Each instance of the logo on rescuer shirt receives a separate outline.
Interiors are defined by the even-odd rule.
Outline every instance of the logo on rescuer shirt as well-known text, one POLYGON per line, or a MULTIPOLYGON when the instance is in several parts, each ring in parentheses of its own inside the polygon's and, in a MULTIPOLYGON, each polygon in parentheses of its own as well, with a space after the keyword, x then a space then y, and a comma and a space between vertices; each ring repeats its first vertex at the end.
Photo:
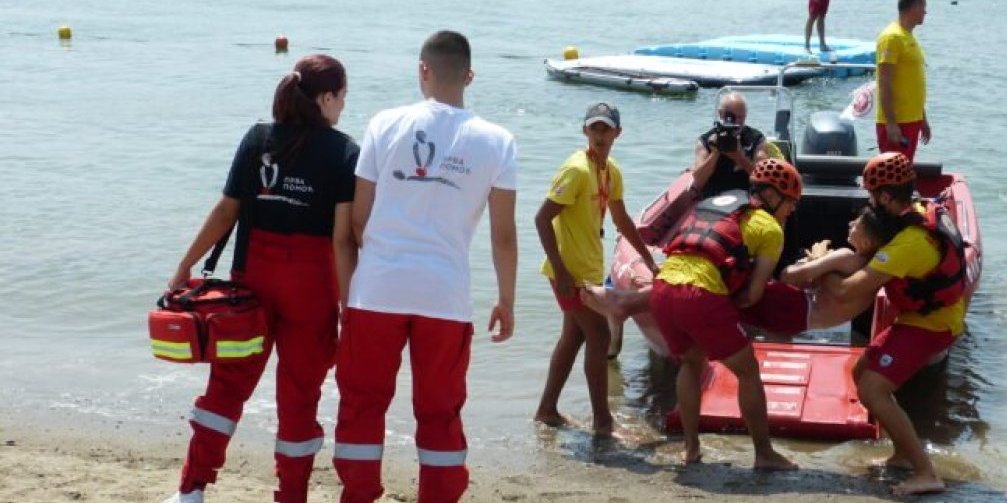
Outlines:
MULTIPOLYGON (((272 161, 270 154, 262 154, 262 162, 259 171, 261 186, 256 198, 262 200, 283 202, 295 206, 310 206, 309 204, 294 197, 278 194, 272 194, 280 177, 280 166, 272 161)), ((302 178, 296 177, 284 176, 281 188, 284 192, 291 193, 309 194, 314 193, 314 188, 302 178)))
MULTIPOLYGON (((406 181, 437 182, 460 190, 459 186, 452 180, 439 176, 429 176, 429 168, 434 158, 436 151, 435 143, 427 140, 425 131, 419 129, 415 134, 415 140, 412 146, 413 157, 415 162, 415 175, 407 175, 401 170, 394 170, 392 174, 395 179, 406 181), (422 155, 425 149, 426 156, 422 155)), ((471 171, 464 165, 464 159, 456 156, 447 156, 438 167, 440 172, 446 172, 469 175, 471 171)))

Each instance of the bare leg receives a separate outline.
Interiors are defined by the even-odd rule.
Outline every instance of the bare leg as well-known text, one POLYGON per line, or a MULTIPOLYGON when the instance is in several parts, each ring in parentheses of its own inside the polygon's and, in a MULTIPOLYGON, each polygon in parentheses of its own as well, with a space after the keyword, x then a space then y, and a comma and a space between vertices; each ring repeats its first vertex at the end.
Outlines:
POLYGON ((896 463, 902 461, 903 457, 911 465, 914 472, 913 476, 892 488, 895 495, 903 495, 936 492, 942 492, 946 486, 936 472, 920 441, 910 420, 904 411, 898 404, 894 397, 895 386, 887 378, 869 369, 864 369, 857 382, 858 395, 861 401, 886 431, 894 443, 896 463))
POLYGON ((610 316, 617 322, 623 322, 627 318, 632 315, 648 311, 651 288, 647 287, 640 290, 619 290, 597 286, 586 286, 580 290, 580 298, 582 302, 593 310, 605 316, 610 316))
POLYGON ((821 289, 814 293, 811 301, 808 319, 808 329, 818 329, 832 327, 850 321, 873 304, 875 299, 875 293, 871 292, 858 298, 853 298, 842 300, 821 289))
POLYGON ((708 364, 706 357, 698 347, 694 346, 681 355, 681 365, 678 372, 676 382, 676 389, 678 408, 684 436, 685 452, 683 459, 685 464, 698 463, 701 459, 699 435, 699 419, 701 399, 701 393, 700 384, 702 375, 708 364))
POLYGON ((593 414, 593 427, 595 434, 607 436, 611 434, 614 428, 614 422, 608 404, 608 351, 610 340, 610 335, 606 318, 587 308, 582 308, 571 313, 584 338, 585 344, 584 368, 593 414))
MULTIPOLYGON (((816 24, 820 42, 820 52, 827 52, 831 50, 826 44, 825 39, 825 15, 823 14, 817 18, 817 22, 816 24)), ((810 35, 806 38, 810 38, 810 35)))
POLYGON ((770 441, 765 394, 759 371, 759 366, 750 344, 744 349, 721 361, 738 378, 738 398, 740 410, 753 441, 755 452, 754 468, 766 470, 796 470, 798 466, 774 450, 770 441))
POLYGON ((558 412, 558 401, 563 388, 568 378, 580 348, 584 342, 584 337, 570 313, 564 313, 562 331, 552 354, 545 387, 537 410, 534 419, 547 425, 555 427, 567 425, 571 422, 558 412))
POLYGON ((805 46, 806 50, 810 55, 812 52, 810 46, 810 38, 812 33, 812 29, 815 21, 815 17, 809 16, 806 22, 805 33, 805 46))

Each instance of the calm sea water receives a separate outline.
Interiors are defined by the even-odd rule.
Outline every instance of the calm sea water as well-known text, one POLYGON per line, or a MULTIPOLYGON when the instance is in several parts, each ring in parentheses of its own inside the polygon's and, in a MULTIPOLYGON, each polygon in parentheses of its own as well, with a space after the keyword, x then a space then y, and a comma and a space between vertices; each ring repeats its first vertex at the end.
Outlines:
MULTIPOLYGON (((695 2, 512 1, 498 2, 372 0, 368 2, 94 1, 4 2, 0 42, 0 327, 0 401, 5 417, 130 427, 175 434, 188 428, 179 419, 204 384, 206 367, 164 364, 149 356, 144 317, 221 189, 235 146, 251 122, 268 117, 274 85, 301 55, 322 51, 340 58, 348 67, 350 92, 340 128, 359 139, 368 118, 380 109, 419 100, 415 72, 418 46, 431 31, 447 27, 465 32, 472 40, 476 75, 466 105, 517 134, 521 167, 518 211, 521 257, 516 335, 507 345, 491 345, 485 336, 475 341, 466 418, 474 459, 525 465, 551 450, 587 461, 576 440, 543 446, 531 421, 561 318, 537 266, 543 258, 531 220, 557 164, 583 143, 578 122, 588 104, 603 100, 621 107, 625 127, 614 153, 624 166, 627 206, 635 211, 651 200, 690 161, 694 138, 712 120, 713 90, 687 98, 664 98, 547 81, 541 62, 573 43, 585 56, 621 53, 640 45, 745 33, 801 33, 805 17, 804 3, 794 0, 695 2), (282 31, 291 39, 289 54, 273 54, 272 39, 282 31), (72 43, 59 43, 54 29, 65 22, 75 30, 72 43)), ((981 218, 986 258, 983 282, 967 317, 969 329, 933 399, 912 413, 947 476, 981 487, 1007 488, 1007 401, 1005 276, 1007 176, 1001 165, 1007 118, 998 101, 1002 68, 995 49, 1007 45, 1003 20, 989 18, 986 2, 964 1, 956 6, 934 1, 917 35, 928 54, 929 108, 935 140, 919 154, 968 176, 981 218)), ((649 359, 641 337, 629 326, 623 355, 611 371, 612 399, 621 420, 646 435, 660 438, 650 427, 669 404, 667 374, 649 359)), ((830 35, 871 40, 895 15, 894 1, 850 0, 834 3, 827 19, 830 35)), ((802 463, 841 473, 861 474, 864 457, 884 452, 867 443, 820 444, 783 441, 802 463)), ((862 80, 810 82, 796 88, 798 127, 811 111, 841 108, 862 80)), ((485 227, 472 249, 478 329, 483 327, 495 290, 485 227)), ((267 444, 274 424, 272 375, 268 374, 250 405, 240 435, 267 444)), ((388 422, 389 442, 410 453, 412 424, 406 371, 388 422)), ((583 377, 576 369, 562 399, 562 410, 579 418, 591 417, 583 377)), ((745 436, 710 441, 711 457, 735 458, 748 447, 745 436)), ((330 425, 337 399, 330 382, 321 411, 330 425)), ((863 150, 873 142, 872 123, 857 124, 863 150)))

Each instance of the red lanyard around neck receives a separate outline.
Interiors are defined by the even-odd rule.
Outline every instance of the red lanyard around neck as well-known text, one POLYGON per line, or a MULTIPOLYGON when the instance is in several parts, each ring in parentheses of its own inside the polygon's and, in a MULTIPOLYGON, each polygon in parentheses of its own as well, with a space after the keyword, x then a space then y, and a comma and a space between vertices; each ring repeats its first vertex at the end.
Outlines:
POLYGON ((589 149, 586 154, 591 163, 594 164, 598 191, 598 197, 599 209, 602 221, 604 221, 607 209, 607 205, 609 200, 609 192, 611 177, 610 171, 607 168, 607 159, 600 159, 598 155, 589 149))

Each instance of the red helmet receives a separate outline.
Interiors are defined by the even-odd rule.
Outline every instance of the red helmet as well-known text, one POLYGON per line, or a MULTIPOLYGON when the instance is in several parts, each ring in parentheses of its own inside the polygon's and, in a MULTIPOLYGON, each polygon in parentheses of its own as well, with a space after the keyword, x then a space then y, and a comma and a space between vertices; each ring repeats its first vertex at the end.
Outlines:
POLYGON ((770 158, 759 161, 750 174, 749 181, 753 184, 764 184, 776 188, 782 195, 794 199, 800 199, 802 192, 802 182, 800 173, 790 164, 782 160, 770 158))
POLYGON ((875 190, 883 186, 901 185, 911 182, 917 177, 911 162, 905 155, 899 152, 886 152, 873 157, 867 163, 863 172, 863 187, 870 191, 875 190))

